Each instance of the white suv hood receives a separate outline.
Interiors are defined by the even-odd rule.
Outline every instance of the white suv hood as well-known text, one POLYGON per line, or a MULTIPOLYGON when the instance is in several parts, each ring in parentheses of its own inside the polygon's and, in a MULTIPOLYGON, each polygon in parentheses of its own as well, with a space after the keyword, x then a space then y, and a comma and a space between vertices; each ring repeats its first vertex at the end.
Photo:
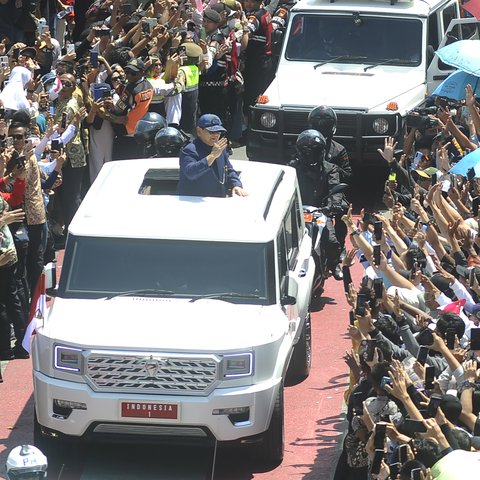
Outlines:
POLYGON ((79 300, 57 298, 49 313, 43 329, 44 334, 61 343, 96 348, 147 349, 167 349, 171 351, 222 351, 270 343, 284 334, 289 329, 285 317, 277 306, 262 306, 240 305, 217 300, 201 300, 191 303, 187 300, 160 298, 130 297, 118 297, 110 300, 79 300))
POLYGON ((352 65, 330 64, 314 69, 314 63, 306 62, 283 62, 277 71, 277 75, 265 93, 269 99, 265 107, 327 105, 337 108, 375 110, 384 110, 388 102, 397 98, 412 89, 425 89, 425 74, 421 67, 412 68, 385 66, 378 66, 364 73, 364 65, 352 65))

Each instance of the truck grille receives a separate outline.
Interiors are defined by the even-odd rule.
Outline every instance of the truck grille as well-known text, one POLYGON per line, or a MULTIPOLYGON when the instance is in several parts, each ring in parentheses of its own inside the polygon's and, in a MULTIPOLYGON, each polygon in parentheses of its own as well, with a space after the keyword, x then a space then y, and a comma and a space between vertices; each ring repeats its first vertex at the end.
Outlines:
POLYGON ((162 356, 123 355, 91 353, 87 358, 87 377, 96 391, 123 392, 178 394, 207 394, 217 379, 217 369, 218 363, 213 356, 198 357, 162 356))
MULTIPOLYGON (((308 119, 309 111, 290 111, 286 110, 284 113, 284 131, 288 134, 295 134, 297 135, 308 128, 308 119)), ((357 114, 345 114, 339 113, 337 116, 337 125, 336 136, 341 137, 356 137, 356 130, 357 114)))

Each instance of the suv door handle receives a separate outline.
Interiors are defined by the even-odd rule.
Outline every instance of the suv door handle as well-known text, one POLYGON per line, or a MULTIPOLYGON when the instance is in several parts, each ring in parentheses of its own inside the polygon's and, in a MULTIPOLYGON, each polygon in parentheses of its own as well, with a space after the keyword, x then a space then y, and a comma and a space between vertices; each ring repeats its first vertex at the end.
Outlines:
POLYGON ((298 277, 301 278, 305 277, 307 272, 307 269, 303 268, 301 269, 300 269, 298 273, 298 277))

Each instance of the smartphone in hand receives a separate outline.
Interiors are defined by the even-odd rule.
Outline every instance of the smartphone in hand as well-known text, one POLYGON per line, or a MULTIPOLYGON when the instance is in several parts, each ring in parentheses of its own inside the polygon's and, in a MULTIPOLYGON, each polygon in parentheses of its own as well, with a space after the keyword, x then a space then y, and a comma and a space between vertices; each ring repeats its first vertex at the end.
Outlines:
POLYGON ((423 366, 424 366, 427 358, 429 348, 425 346, 420 346, 417 355, 417 361, 423 366))
POLYGON ((374 224, 374 235, 375 239, 377 242, 381 240, 383 231, 383 223, 380 221, 375 221, 374 224))
POLYGON ((67 113, 65 112, 62 113, 61 124, 61 128, 64 129, 67 127, 67 113))
POLYGON ((374 245, 373 248, 373 252, 374 262, 376 266, 378 266, 380 265, 381 257, 381 246, 379 245, 374 245))
POLYGON ((435 373, 435 367, 433 366, 426 366, 425 369, 425 379, 424 383, 425 389, 430 390, 434 389, 435 373))

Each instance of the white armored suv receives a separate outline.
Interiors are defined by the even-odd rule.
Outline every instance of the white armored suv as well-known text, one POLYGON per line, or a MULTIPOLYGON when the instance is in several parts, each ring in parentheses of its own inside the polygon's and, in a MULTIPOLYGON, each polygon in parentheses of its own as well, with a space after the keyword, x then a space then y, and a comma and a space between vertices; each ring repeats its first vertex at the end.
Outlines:
POLYGON ((459 2, 455 0, 306 0, 300 0, 291 10, 275 78, 251 110, 247 152, 250 160, 285 162, 290 156, 298 134, 307 128, 307 115, 317 105, 328 105, 336 111, 338 119, 336 139, 346 147, 352 157, 364 163, 378 163, 381 159, 376 148, 383 148, 385 137, 392 136, 400 139, 403 133, 406 114, 417 107, 454 68, 439 62, 434 52, 448 41, 479 38, 477 19, 460 19, 459 2), (445 36, 450 28, 450 37, 445 36))
POLYGON ((303 378, 309 374, 311 356, 309 304, 314 270, 310 238, 306 233, 295 170, 289 167, 253 162, 233 162, 250 196, 230 198, 181 197, 174 195, 178 179, 178 159, 152 159, 106 163, 71 223, 57 297, 33 343, 33 363, 35 414, 35 441, 44 448, 61 439, 124 438, 129 441, 145 438, 228 441, 257 442, 264 461, 281 462, 283 455, 283 385, 287 373, 303 378))

